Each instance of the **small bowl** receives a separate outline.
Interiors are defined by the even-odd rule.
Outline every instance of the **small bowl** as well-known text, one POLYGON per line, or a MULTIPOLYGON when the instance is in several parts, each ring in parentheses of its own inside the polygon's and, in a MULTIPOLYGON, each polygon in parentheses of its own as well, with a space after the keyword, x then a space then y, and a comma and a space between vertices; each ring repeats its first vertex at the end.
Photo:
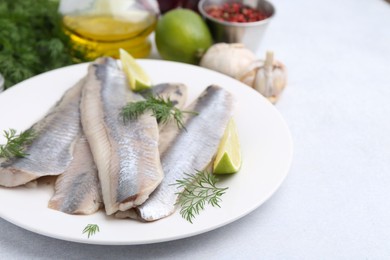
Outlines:
POLYGON ((204 18, 210 30, 215 42, 236 43, 243 43, 248 48, 255 52, 256 52, 267 28, 268 24, 275 14, 275 8, 270 2, 263 0, 245 0, 241 1, 227 0, 200 0, 198 7, 199 11, 204 18), (221 21, 209 15, 206 11, 209 6, 221 5, 225 3, 234 3, 234 1, 261 11, 266 14, 268 18, 255 22, 241 23, 221 21))

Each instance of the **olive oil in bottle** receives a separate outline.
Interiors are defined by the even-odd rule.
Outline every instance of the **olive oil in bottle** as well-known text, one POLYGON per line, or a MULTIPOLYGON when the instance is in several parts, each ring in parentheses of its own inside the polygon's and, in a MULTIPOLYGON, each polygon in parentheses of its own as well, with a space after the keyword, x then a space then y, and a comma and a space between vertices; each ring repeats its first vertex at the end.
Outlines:
MULTIPOLYGON (((89 5, 86 5, 83 1, 66 0, 72 2, 73 6, 78 2, 82 2, 83 7, 78 6, 71 11, 65 9, 61 12, 61 5, 60 11, 63 15, 63 26, 65 31, 70 37, 74 47, 84 53, 88 59, 92 60, 101 56, 110 56, 118 58, 119 54, 118 49, 123 48, 136 58, 147 57, 150 53, 151 45, 148 37, 155 27, 157 19, 157 12, 148 6, 143 5, 145 1, 129 0, 89 0, 89 5)), ((61 3, 62 6, 64 0, 61 3)))

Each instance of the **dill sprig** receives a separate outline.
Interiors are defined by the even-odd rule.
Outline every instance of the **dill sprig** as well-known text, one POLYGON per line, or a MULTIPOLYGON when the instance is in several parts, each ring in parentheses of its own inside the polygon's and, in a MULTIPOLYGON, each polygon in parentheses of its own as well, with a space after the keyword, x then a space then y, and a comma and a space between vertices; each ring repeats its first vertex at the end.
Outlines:
POLYGON ((9 129, 9 131, 5 130, 4 129, 3 134, 6 139, 6 144, 2 145, 0 145, 0 157, 6 158, 8 159, 14 157, 24 157, 28 155, 25 151, 26 146, 30 144, 35 137, 36 135, 32 129, 27 130, 18 134, 17 133, 15 129, 9 129))
POLYGON ((23 80, 43 72, 75 63, 74 59, 75 57, 80 61, 86 60, 82 51, 73 52, 72 43, 69 36, 62 29, 61 14, 58 12, 59 0, 39 0, 35 1, 17 0, 0 0, 0 72, 4 75, 6 89, 23 80))
POLYGON ((136 102, 131 102, 122 108, 121 115, 125 124, 127 122, 130 120, 135 119, 147 111, 151 111, 153 116, 155 117, 158 123, 164 124, 173 119, 176 123, 179 129, 183 128, 185 129, 183 121, 183 114, 185 113, 198 114, 193 111, 184 111, 177 108, 173 102, 169 98, 165 99, 159 96, 149 96, 144 100, 136 102))
POLYGON ((84 234, 87 233, 88 237, 89 238, 97 232, 100 232, 99 226, 96 224, 88 224, 84 229, 82 233, 84 234))
POLYGON ((198 171, 194 174, 186 174, 185 173, 186 177, 180 180, 176 180, 176 183, 173 184, 184 191, 176 193, 179 195, 178 200, 176 204, 181 206, 180 213, 182 217, 191 223, 195 216, 199 214, 202 209, 203 211, 206 204, 212 205, 214 207, 220 207, 221 197, 225 192, 228 188, 227 187, 223 188, 215 187, 218 180, 214 175, 207 171, 198 171))

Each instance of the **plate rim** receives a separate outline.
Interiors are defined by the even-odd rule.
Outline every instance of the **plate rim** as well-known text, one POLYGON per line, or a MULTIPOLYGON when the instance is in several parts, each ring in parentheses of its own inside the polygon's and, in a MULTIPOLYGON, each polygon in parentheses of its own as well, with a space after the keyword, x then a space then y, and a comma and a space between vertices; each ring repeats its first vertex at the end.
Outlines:
MULTIPOLYGON (((263 100, 263 101, 268 103, 269 108, 273 110, 273 114, 277 116, 279 121, 283 126, 287 136, 289 152, 289 160, 285 165, 283 172, 283 177, 279 179, 278 183, 274 185, 272 191, 268 193, 268 196, 264 197, 255 204, 254 204, 242 214, 238 214, 233 218, 231 218, 227 221, 221 222, 217 225, 212 226, 194 231, 196 232, 184 233, 179 236, 152 239, 147 241, 107 241, 78 238, 80 239, 66 237, 56 234, 44 232, 38 228, 31 227, 25 223, 20 223, 4 215, 0 209, 0 217, 9 222, 28 231, 41 235, 61 240, 70 241, 78 243, 88 244, 111 245, 129 245, 150 244, 176 240, 194 236, 211 231, 226 225, 230 224, 235 221, 242 218, 251 213, 271 198, 280 187, 288 175, 293 159, 293 153, 294 153, 292 136, 290 130, 286 121, 278 110, 265 98, 259 95, 263 100)), ((13 92, 22 91, 20 89, 41 77, 47 77, 48 74, 59 73, 67 69, 74 70, 78 68, 87 67, 88 63, 83 63, 71 65, 45 72, 30 78, 15 85, 9 89, 1 93, 0 96, 8 92, 11 97, 13 92)), ((138 59, 141 65, 149 63, 174 64, 174 66, 182 66, 190 68, 194 68, 207 71, 207 73, 210 73, 233 80, 238 84, 242 85, 244 84, 221 73, 197 66, 193 65, 171 61, 147 59, 138 59)), ((245 86, 253 92, 259 94, 254 90, 246 86, 245 86)))

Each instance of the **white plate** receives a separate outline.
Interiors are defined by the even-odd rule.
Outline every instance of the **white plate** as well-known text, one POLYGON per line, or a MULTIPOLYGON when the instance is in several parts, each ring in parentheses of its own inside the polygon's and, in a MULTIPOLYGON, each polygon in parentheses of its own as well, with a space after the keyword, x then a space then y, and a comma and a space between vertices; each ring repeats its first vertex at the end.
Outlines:
MULTIPOLYGON (((10 189, 0 187, 0 216, 11 223, 31 231, 51 237, 82 243, 116 245, 145 244, 173 240, 200 234, 217 228, 232 222, 246 215, 264 203, 277 189, 287 175, 292 158, 292 142, 289 130, 278 111, 264 98, 252 89, 229 77, 200 67, 179 63, 154 60, 139 60, 141 64, 152 78, 154 83, 171 82, 182 82, 189 86, 189 103, 206 87, 211 84, 218 84, 234 94, 238 101, 235 113, 235 120, 237 124, 242 148, 243 163, 240 172, 225 178, 219 183, 220 187, 230 187, 222 198, 221 208, 207 207, 191 224, 182 218, 178 212, 164 219, 151 223, 143 223, 132 220, 119 220, 112 217, 105 216, 103 211, 89 216, 72 216, 47 208, 47 204, 52 194, 52 186, 42 182, 37 189, 22 187, 10 189), (89 239, 82 232, 83 228, 90 223, 98 224, 101 230, 89 239)), ((12 128, 19 130, 27 129, 30 125, 43 116, 52 105, 61 97, 64 92, 86 74, 88 64, 80 64, 51 71, 29 79, 0 94, 0 131, 12 128)), ((1 138, 0 143, 5 141, 1 138)))

